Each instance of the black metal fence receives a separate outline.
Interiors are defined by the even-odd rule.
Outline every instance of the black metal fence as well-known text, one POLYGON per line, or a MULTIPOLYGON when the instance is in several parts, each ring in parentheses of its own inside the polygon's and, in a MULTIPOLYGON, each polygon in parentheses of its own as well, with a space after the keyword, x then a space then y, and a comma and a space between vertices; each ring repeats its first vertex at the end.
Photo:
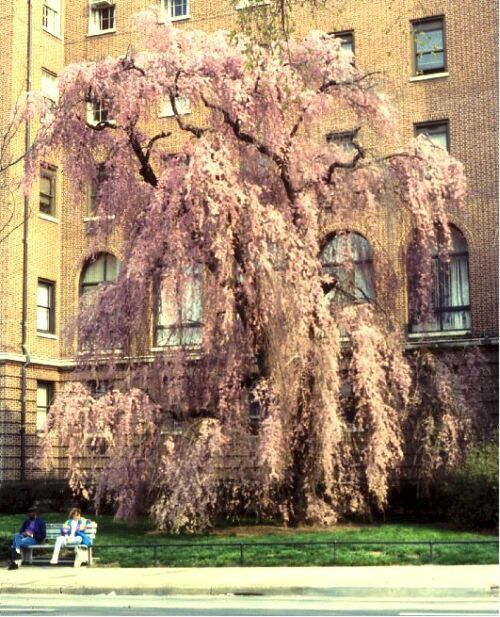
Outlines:
POLYGON ((209 549, 218 550, 232 548, 239 552, 239 566, 245 566, 245 550, 267 550, 279 547, 297 548, 314 547, 330 547, 332 551, 332 562, 336 562, 339 549, 349 546, 383 547, 390 546, 427 546, 429 550, 429 557, 431 564, 434 557, 435 548, 440 546, 461 545, 469 546, 474 545, 487 545, 499 547, 499 540, 460 540, 452 541, 432 540, 410 541, 356 541, 332 540, 321 542, 270 542, 248 543, 241 542, 215 543, 201 543, 196 545, 191 543, 133 544, 110 544, 102 545, 96 544, 93 549, 94 553, 108 549, 127 549, 134 550, 141 549, 151 550, 154 564, 158 566, 158 550, 163 549, 173 549, 177 550, 188 549, 209 549))

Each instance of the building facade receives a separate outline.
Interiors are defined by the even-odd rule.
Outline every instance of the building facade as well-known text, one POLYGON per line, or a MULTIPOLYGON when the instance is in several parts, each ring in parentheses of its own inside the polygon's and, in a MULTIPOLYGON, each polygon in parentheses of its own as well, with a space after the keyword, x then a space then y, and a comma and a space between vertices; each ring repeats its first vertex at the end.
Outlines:
MULTIPOLYGON (((397 301, 397 314, 402 326, 408 329, 408 347, 457 348, 479 344, 495 362, 498 339, 498 154, 498 3, 494 1, 413 0, 403 3, 387 0, 330 1, 313 12, 306 6, 297 9, 294 19, 298 37, 315 27, 342 37, 344 47, 353 51, 356 63, 366 71, 378 71, 381 86, 390 96, 398 112, 394 137, 384 146, 394 150, 422 131, 464 163, 470 189, 465 210, 453 213, 454 241, 449 278, 437 281, 441 294, 435 321, 423 332, 411 324, 405 293, 397 301)), ((106 246, 96 247, 92 245, 92 186, 85 194, 76 195, 60 161, 55 158, 40 168, 40 180, 26 202, 19 187, 23 165, 15 165, 2 172, 0 221, 2 268, 0 275, 0 483, 31 478, 31 465, 50 401, 63 380, 71 379, 75 364, 72 350, 65 342, 65 330, 74 317, 80 294, 99 281, 113 280, 121 257, 119 238, 112 237, 106 246), (97 251, 99 259, 88 262, 97 251)), ((3 0, 1 20, 3 26, 0 107, 1 136, 8 132, 12 108, 24 89, 41 89, 47 97, 57 99, 57 74, 69 63, 124 54, 129 47, 141 48, 131 31, 130 17, 151 4, 151 0, 3 0)), ((397 263, 409 240, 388 214, 375 230, 369 221, 352 221, 351 238, 360 251, 359 280, 365 296, 376 283, 377 250, 383 250, 397 263)), ((152 0, 160 4, 164 19, 173 21, 176 27, 211 31, 237 28, 237 5, 192 0, 152 0)), ((348 117, 325 119, 325 132, 333 142, 348 144, 354 126, 348 117)), ((14 160, 35 137, 36 127, 20 126, 9 144, 9 156, 14 160)), ((324 214, 325 242, 335 244, 335 220, 324 214)), ((167 111, 159 121, 176 130, 167 111)), ((151 348, 159 343, 151 327, 151 348)), ((95 120, 103 110, 93 109, 95 120)))

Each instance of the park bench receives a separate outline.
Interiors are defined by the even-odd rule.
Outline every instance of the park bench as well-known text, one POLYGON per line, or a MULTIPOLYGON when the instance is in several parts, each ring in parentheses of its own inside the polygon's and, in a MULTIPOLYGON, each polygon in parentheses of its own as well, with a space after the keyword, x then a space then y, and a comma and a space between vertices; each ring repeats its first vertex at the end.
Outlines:
MULTIPOLYGON (((46 526, 46 538, 42 543, 34 545, 30 547, 22 549, 22 553, 23 563, 33 564, 33 551, 42 550, 53 550, 56 539, 61 535, 61 531, 62 523, 48 523, 46 526)), ((86 547, 81 544, 77 545, 67 545, 62 547, 61 551, 68 550, 73 550, 76 558, 76 549, 88 551, 87 566, 92 566, 92 547, 86 547)), ((97 531, 97 523, 92 522, 87 525, 85 533, 90 537, 93 543, 94 543, 97 531)), ((74 564, 77 568, 77 561, 75 560, 74 564)))

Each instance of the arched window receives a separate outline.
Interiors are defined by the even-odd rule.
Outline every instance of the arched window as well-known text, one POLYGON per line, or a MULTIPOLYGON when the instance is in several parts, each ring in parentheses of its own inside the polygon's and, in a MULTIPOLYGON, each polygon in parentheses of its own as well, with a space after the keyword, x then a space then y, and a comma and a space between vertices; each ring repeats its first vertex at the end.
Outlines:
POLYGON ((157 313, 155 332, 155 346, 197 346, 201 344, 202 338, 202 271, 200 265, 196 265, 187 269, 185 281, 180 282, 165 278, 162 283, 158 296, 157 313))
POLYGON ((330 236, 322 250, 320 257, 323 273, 333 278, 335 285, 328 295, 333 300, 344 303, 359 303, 373 301, 375 295, 374 286, 372 253, 369 242, 361 235, 353 232, 343 231, 330 236))
POLYGON ((82 272, 80 287, 80 292, 82 295, 97 287, 99 284, 114 281, 119 271, 119 262, 115 256, 109 253, 98 253, 86 262, 82 272))
MULTIPOLYGON (((433 263, 432 314, 428 320, 420 324, 414 316, 410 314, 410 330, 413 332, 466 331, 470 330, 471 324, 469 281, 469 264, 467 243, 462 233, 455 226, 450 226, 451 238, 451 246, 449 256, 449 261, 443 261, 439 256, 437 244, 434 248, 432 257, 433 263)), ((415 293, 410 284, 410 294, 415 293)), ((410 299, 410 306, 414 304, 410 299)))

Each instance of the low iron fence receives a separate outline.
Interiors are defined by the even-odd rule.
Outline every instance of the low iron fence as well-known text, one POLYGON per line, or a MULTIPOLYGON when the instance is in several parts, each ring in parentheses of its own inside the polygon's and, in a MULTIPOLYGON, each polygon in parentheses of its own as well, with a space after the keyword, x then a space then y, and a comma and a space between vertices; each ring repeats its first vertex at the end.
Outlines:
POLYGON ((475 545, 485 545, 496 546, 498 551, 499 544, 497 540, 461 540, 451 541, 433 540, 411 541, 356 541, 333 540, 318 542, 271 542, 249 543, 240 542, 216 543, 202 543, 198 544, 186 543, 138 544, 108 544, 102 545, 96 544, 93 549, 95 555, 102 550, 110 549, 151 550, 154 564, 158 566, 158 551, 162 549, 173 549, 177 550, 188 549, 200 549, 226 550, 232 548, 239 553, 239 565, 245 565, 245 550, 267 550, 279 547, 293 548, 318 547, 330 547, 332 551, 332 561, 336 562, 339 549, 349 546, 384 547, 407 546, 428 546, 430 562, 433 560, 436 547, 458 545, 470 546, 475 545))

